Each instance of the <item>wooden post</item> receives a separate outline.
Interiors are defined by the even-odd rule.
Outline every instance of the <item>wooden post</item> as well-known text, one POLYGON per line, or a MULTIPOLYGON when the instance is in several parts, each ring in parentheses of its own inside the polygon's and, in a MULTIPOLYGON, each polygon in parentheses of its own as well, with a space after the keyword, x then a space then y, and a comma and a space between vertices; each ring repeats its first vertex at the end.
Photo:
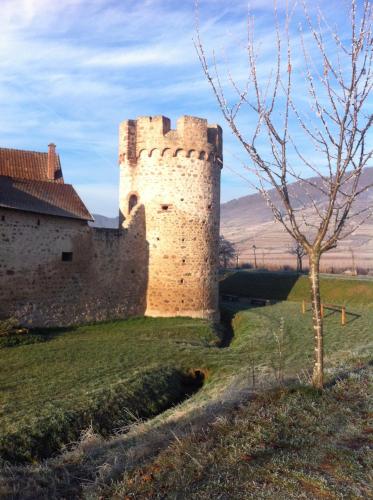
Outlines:
POLYGON ((342 306, 341 311, 341 322, 342 326, 345 326, 346 324, 346 307, 344 306, 342 306))
POLYGON ((321 302, 321 317, 324 318, 324 306, 321 302))
POLYGON ((305 314, 306 310, 306 304, 304 299, 302 302, 302 313, 305 314))

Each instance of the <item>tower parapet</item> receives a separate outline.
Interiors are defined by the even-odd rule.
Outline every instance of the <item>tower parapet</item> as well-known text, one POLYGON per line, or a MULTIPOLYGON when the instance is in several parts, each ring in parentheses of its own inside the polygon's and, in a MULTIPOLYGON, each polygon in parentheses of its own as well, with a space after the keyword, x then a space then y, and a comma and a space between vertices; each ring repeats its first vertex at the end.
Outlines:
POLYGON ((219 125, 209 125, 206 119, 188 116, 183 116, 178 119, 176 129, 172 131, 170 119, 164 116, 146 116, 137 118, 137 120, 127 120, 122 122, 120 126, 119 158, 120 162, 126 160, 134 162, 145 150, 150 157, 155 149, 159 150, 161 157, 166 153, 175 156, 179 150, 184 150, 188 155, 192 151, 196 151, 203 152, 208 155, 213 153, 221 159, 222 155, 222 131, 219 125))
POLYGON ((220 174, 222 163, 222 129, 217 125, 209 125, 205 119, 185 115, 178 119, 176 129, 171 129, 170 119, 161 116, 139 118, 122 122, 120 126, 119 139, 120 186, 120 212, 122 226, 127 228, 136 212, 141 206, 144 214, 149 258, 146 314, 157 316, 190 316, 214 319, 218 314, 218 283, 217 274, 220 207, 220 174))

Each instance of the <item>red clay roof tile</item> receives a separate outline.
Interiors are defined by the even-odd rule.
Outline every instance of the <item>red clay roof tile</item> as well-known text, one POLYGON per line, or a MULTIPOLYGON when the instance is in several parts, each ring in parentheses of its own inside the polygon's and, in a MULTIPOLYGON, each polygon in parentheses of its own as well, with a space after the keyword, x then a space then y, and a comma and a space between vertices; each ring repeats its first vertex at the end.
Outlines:
MULTIPOLYGON (((41 152, 27 151, 15 149, 0 148, 0 175, 23 179, 51 181, 48 178, 48 153, 41 152)), ((54 182, 64 183, 59 156, 56 154, 56 162, 55 177, 54 182)))
POLYGON ((72 186, 64 183, 59 156, 55 154, 55 179, 48 178, 48 153, 21 150, 4 148, 0 148, 0 207, 43 214, 73 218, 89 221, 94 219, 72 186))
POLYGON ((92 221, 93 217, 89 212, 74 189, 71 185, 58 182, 18 179, 5 176, 0 176, 0 207, 50 215, 92 221))

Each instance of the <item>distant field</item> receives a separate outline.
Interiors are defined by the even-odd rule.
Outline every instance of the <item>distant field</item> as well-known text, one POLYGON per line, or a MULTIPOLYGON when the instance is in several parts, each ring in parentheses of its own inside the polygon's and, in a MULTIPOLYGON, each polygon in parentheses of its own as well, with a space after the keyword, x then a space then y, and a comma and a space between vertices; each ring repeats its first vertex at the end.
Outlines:
MULTIPOLYGON (((217 347, 219 339, 206 321, 181 318, 159 319, 145 318, 86 326, 66 331, 40 332, 35 344, 0 348, 0 456, 13 462, 31 461, 47 456, 60 449, 63 444, 77 440, 81 430, 92 424, 94 430, 106 436, 132 422, 137 417, 147 418, 178 402, 192 389, 184 375, 192 369, 198 369, 209 375, 199 397, 208 397, 217 385, 222 386, 234 377, 239 377, 249 385, 255 380, 277 378, 280 367, 284 376, 304 375, 304 368, 310 368, 313 345, 310 314, 300 315, 299 303, 284 302, 264 308, 239 310, 236 303, 228 313, 235 314, 233 325, 234 336, 230 346, 224 349, 217 347), (282 336, 281 368, 276 337, 282 336)), ((344 363, 346 359, 372 359, 372 340, 373 308, 357 304, 352 311, 357 315, 345 327, 341 327, 337 315, 326 316, 326 368, 344 363)))
MULTIPOLYGON (((240 271, 228 275, 220 282, 220 291, 224 294, 230 294, 248 297, 278 300, 286 300, 293 301, 310 300, 310 290, 309 281, 307 276, 300 276, 295 273, 287 272, 274 272, 240 271)), ((347 304, 373 304, 373 280, 353 278, 343 278, 339 277, 321 276, 321 294, 323 302, 340 305, 347 304)))

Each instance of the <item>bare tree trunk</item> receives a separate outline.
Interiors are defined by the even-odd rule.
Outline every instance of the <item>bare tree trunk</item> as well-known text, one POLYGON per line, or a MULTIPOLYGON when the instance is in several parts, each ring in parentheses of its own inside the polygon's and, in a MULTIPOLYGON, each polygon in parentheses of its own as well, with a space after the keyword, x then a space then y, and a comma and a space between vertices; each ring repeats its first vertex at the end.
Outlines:
POLYGON ((303 267, 302 256, 299 257, 299 262, 298 269, 301 274, 303 271, 303 267))
POLYGON ((312 308, 313 318, 314 340, 314 364, 312 380, 313 386, 319 389, 323 389, 323 321, 321 311, 320 284, 319 280, 320 254, 316 253, 309 256, 309 265, 310 263, 309 277, 311 285, 312 308))

